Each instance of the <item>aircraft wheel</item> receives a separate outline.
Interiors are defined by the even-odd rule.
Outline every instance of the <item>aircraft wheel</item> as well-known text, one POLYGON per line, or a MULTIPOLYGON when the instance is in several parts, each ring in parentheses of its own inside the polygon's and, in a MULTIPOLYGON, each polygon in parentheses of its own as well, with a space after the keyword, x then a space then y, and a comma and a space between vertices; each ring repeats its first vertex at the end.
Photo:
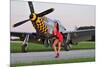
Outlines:
POLYGON ((45 47, 49 47, 48 39, 45 39, 44 42, 45 47))
POLYGON ((64 48, 67 52, 68 50, 69 52, 70 48, 69 44, 64 44, 64 48))
POLYGON ((25 45, 22 45, 22 52, 27 52, 27 44, 23 44, 25 45))

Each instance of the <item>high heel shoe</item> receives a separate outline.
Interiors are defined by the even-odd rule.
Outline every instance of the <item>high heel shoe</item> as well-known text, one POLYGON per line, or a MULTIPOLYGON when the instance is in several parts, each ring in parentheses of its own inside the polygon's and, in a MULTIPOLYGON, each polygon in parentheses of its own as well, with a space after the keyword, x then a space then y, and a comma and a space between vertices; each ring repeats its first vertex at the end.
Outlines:
POLYGON ((59 57, 59 53, 56 53, 58 54, 54 57, 57 58, 59 57))

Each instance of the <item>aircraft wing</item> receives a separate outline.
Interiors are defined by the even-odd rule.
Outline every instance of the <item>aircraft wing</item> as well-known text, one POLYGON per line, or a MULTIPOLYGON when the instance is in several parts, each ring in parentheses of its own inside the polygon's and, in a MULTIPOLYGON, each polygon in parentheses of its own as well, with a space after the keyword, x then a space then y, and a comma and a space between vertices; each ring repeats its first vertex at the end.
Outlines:
POLYGON ((63 34, 66 39, 67 37, 67 40, 71 40, 73 42, 78 42, 82 41, 91 40, 94 35, 95 37, 95 29, 89 29, 85 30, 80 30, 72 31, 64 33, 63 34))
POLYGON ((30 40, 31 38, 33 38, 31 39, 36 38, 36 33, 30 32, 32 33, 26 32, 10 32, 10 36, 13 37, 18 37, 22 40, 25 39, 26 35, 29 35, 30 40))

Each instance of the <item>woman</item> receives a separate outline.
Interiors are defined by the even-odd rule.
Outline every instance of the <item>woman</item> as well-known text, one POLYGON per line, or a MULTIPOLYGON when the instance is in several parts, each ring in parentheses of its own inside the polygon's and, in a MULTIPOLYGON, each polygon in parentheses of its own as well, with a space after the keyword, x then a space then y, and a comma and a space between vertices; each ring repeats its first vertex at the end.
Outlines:
POLYGON ((57 39, 55 39, 53 44, 52 47, 54 50, 56 54, 55 58, 58 58, 59 56, 60 51, 61 47, 61 43, 63 42, 63 36, 59 31, 59 23, 58 25, 57 20, 54 24, 53 33, 52 32, 53 36, 57 39), (56 44, 58 46, 58 50, 57 51, 56 44))

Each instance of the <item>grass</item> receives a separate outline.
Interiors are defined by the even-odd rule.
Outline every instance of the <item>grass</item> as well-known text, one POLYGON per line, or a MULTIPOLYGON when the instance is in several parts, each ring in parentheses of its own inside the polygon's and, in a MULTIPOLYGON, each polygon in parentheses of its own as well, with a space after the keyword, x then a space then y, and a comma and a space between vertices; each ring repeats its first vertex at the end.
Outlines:
MULTIPOLYGON (((54 50, 50 47, 44 47, 43 44, 31 43, 29 43, 28 48, 28 52, 34 52, 38 51, 36 52, 41 51, 50 51, 54 50)), ((91 42, 89 41, 87 42, 80 42, 76 45, 73 45, 71 49, 72 50, 86 49, 94 49, 95 47, 95 42, 91 42)), ((11 53, 21 52, 21 43, 20 42, 18 43, 13 42, 15 43, 11 43, 10 48, 11 53)), ((63 47, 62 50, 64 50, 63 47)))
MULTIPOLYGON (((28 52, 41 51, 47 51, 52 50, 49 46, 48 48, 43 46, 43 45, 35 43, 29 43, 28 48, 28 52)), ((21 43, 11 43, 11 44, 10 48, 11 52, 21 52, 21 43)))
POLYGON ((88 41, 86 42, 80 42, 76 45, 73 45, 71 49, 94 49, 95 47, 95 42, 92 42, 88 41))
POLYGON ((38 61, 30 63, 24 63, 16 64, 12 64, 11 67, 22 66, 37 65, 41 65, 48 64, 57 64, 66 63, 70 63, 83 62, 91 62, 95 61, 95 58, 78 58, 74 59, 70 59, 64 60, 66 59, 59 60, 55 60, 43 61, 38 61))

